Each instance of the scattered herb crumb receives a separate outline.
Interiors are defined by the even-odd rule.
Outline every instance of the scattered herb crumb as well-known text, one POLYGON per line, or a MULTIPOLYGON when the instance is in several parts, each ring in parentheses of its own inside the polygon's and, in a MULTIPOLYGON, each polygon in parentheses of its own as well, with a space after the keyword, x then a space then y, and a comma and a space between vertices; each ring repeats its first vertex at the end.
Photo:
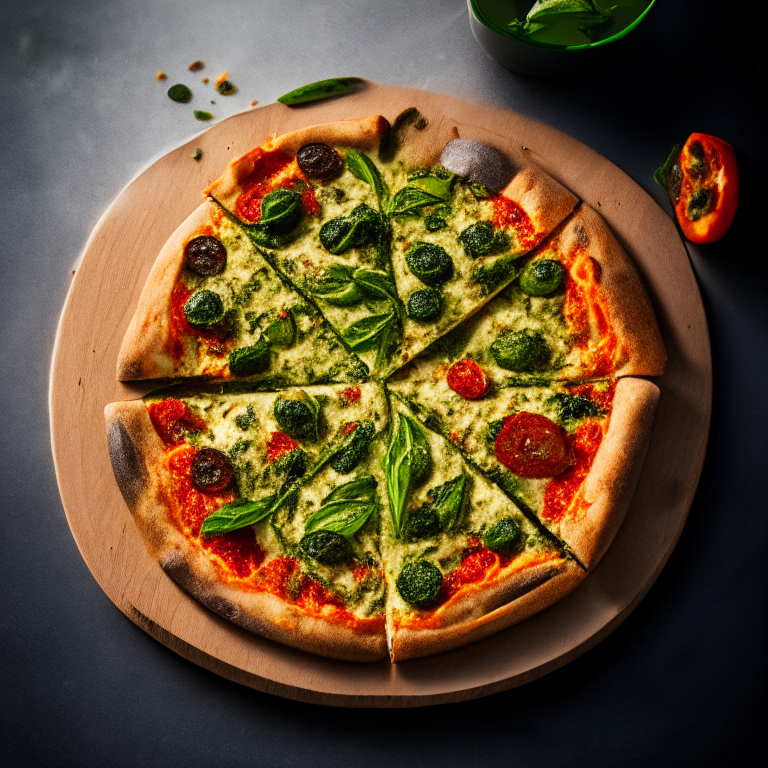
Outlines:
POLYGON ((196 148, 193 154, 192 153, 192 158, 196 161, 200 160, 202 156, 202 151, 200 148, 196 148))
POLYGON ((215 105, 215 101, 211 100, 210 103, 214 105, 215 105))
POLYGON ((162 71, 158 71, 156 75, 156 79, 159 81, 163 81, 167 79, 167 75, 166 73, 162 71))
POLYGON ((192 97, 192 91, 185 85, 181 84, 177 84, 170 87, 167 93, 172 100, 179 103, 186 103, 190 101, 192 97))
POLYGON ((226 71, 219 75, 216 79, 215 84, 217 88, 228 79, 228 71, 226 71))
POLYGON ((237 92, 236 86, 228 80, 224 80, 222 83, 218 84, 216 89, 218 93, 225 96, 232 95, 237 92))
POLYGON ((258 105, 259 101, 258 100, 254 100, 251 102, 251 106, 255 106, 258 105))
POLYGON ((203 121, 207 121, 211 120, 214 116, 210 112, 199 110, 194 110, 194 117, 198 120, 203 121))
POLYGON ((210 81, 211 80, 207 77, 203 77, 202 79, 202 83, 204 84, 208 84, 210 81))
POLYGON ((190 72, 196 72, 204 68, 204 62, 201 60, 196 60, 190 64, 188 68, 190 72))

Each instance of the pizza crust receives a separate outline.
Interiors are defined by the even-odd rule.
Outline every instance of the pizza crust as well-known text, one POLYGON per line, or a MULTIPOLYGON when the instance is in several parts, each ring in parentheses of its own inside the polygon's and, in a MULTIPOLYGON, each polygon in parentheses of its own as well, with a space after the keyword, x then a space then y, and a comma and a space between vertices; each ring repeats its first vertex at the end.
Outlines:
POLYGON ((236 202, 243 190, 242 183, 253 170, 255 161, 265 152, 281 150, 291 157, 305 144, 312 142, 322 142, 333 146, 350 147, 362 150, 369 150, 377 149, 390 128, 388 121, 379 114, 367 117, 317 125, 275 137, 230 163, 222 175, 205 189, 203 194, 209 195, 230 211, 234 211, 236 202))
POLYGON ((350 661, 375 661, 387 658, 385 632, 361 633, 348 626, 311 616, 271 594, 259 592, 246 592, 220 581, 215 566, 176 527, 162 488, 164 444, 154 428, 143 400, 109 404, 105 409, 109 451, 116 479, 140 533, 150 553, 173 580, 196 599, 219 615, 248 630, 285 645, 332 658, 350 661))
POLYGON ((581 514, 564 518, 560 524, 559 535, 571 548, 576 556, 587 569, 593 569, 605 553, 617 533, 631 502, 643 465, 650 439, 657 405, 660 395, 658 387, 650 381, 634 378, 622 378, 617 381, 608 429, 582 487, 583 499, 587 506, 581 514))
POLYGON ((599 266, 598 277, 600 289, 608 307, 610 325, 617 338, 618 348, 612 376, 658 376, 664 373, 667 357, 659 326, 650 300, 634 265, 601 216, 585 203, 581 203, 562 231, 559 240, 560 249, 565 252, 582 247, 599 266))
POLYGON ((123 341, 118 358, 117 369, 117 380, 124 381, 160 378, 174 376, 175 365, 170 353, 171 295, 184 267, 184 248, 187 242, 206 226, 215 223, 220 214, 212 203, 204 202, 177 228, 160 252, 149 274, 134 314, 123 341))
POLYGON ((424 629, 390 626, 390 658, 394 662, 421 657, 451 650, 478 641, 520 622, 554 604, 578 586, 587 573, 571 560, 560 559, 512 574, 486 589, 480 587, 467 591, 463 598, 449 608, 442 618, 442 627, 424 629))

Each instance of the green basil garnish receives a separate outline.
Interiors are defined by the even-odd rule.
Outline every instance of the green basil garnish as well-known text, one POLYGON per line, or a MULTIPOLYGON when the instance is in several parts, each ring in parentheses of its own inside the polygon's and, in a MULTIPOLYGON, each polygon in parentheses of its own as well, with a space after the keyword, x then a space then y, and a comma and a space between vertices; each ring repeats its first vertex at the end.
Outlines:
POLYGON ((277 101, 286 105, 294 105, 341 95, 351 92, 361 81, 357 78, 332 78, 305 85, 291 91, 278 98, 277 101))
POLYGON ((278 495, 274 494, 255 501, 242 500, 224 505, 206 518, 201 528, 201 532, 203 536, 219 535, 253 525, 269 517, 277 505, 278 495))
POLYGON ((321 501, 321 507, 308 518, 305 524, 305 534, 320 530, 331 531, 350 538, 364 525, 376 509, 376 499, 375 495, 376 481, 371 475, 364 475, 350 482, 337 487, 321 501))
POLYGON ((454 175, 444 178, 433 176, 427 176, 409 180, 406 187, 398 191, 388 206, 388 213, 393 216, 401 215, 412 212, 422 207, 450 200, 452 186, 454 175))
POLYGON ((386 211, 390 195, 389 189, 373 161, 365 154, 356 150, 349 149, 344 154, 344 161, 346 166, 353 175, 372 186, 375 192, 380 210, 386 211))
POLYGON ((396 316, 393 312, 383 314, 371 315, 356 321, 342 331, 342 336, 353 350, 364 352, 375 348, 381 344, 382 340, 394 326, 396 322, 396 316))
POLYGON ((507 25, 511 31, 523 35, 528 35, 541 29, 552 23, 568 19, 577 21, 579 29, 591 40, 595 40, 599 34, 603 32, 610 22, 611 17, 617 6, 602 8, 593 0, 537 0, 527 15, 524 22, 516 20, 507 25))
POLYGON ((392 428, 389 446, 382 460, 382 467, 385 474, 391 514, 396 537, 400 538, 402 534, 403 518, 409 490, 428 473, 431 463, 431 456, 428 442, 421 426, 409 416, 398 414, 396 425, 392 428))
POLYGON ((303 212, 303 208, 300 194, 294 190, 286 189, 278 189, 266 194, 261 203, 261 217, 257 226, 265 229, 271 234, 285 234, 296 226, 301 218, 303 212))

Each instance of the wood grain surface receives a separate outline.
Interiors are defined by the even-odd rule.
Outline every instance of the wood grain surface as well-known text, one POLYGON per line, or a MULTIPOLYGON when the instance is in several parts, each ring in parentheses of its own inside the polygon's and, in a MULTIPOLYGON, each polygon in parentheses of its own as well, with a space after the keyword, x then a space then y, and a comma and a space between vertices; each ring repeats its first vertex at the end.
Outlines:
POLYGON ((213 672, 256 689, 299 700, 341 706, 404 707, 465 700, 517 686, 562 666, 599 642, 629 614, 657 578, 682 531, 702 469, 711 415, 712 381, 710 346, 702 302, 686 252, 672 221, 634 181, 602 156, 558 131, 514 113, 439 94, 366 82, 355 95, 291 108, 277 103, 235 115, 160 158, 129 184, 107 210, 89 238, 62 313, 53 356, 49 397, 53 454, 59 487, 68 522, 83 558, 102 589, 124 614, 169 648, 213 672), (531 159, 601 213, 633 258, 654 302, 669 356, 667 372, 657 381, 662 393, 651 444, 633 503, 607 555, 579 588, 553 607, 478 644, 437 656, 401 663, 360 664, 330 660, 281 646, 249 633, 208 611, 173 583, 147 553, 115 482, 107 451, 103 409, 108 402, 141 397, 158 383, 123 384, 114 378, 118 351, 147 275, 159 250, 174 230, 201 203, 201 191, 233 159, 275 134, 318 123, 379 113, 392 120, 404 109, 416 105, 429 120, 457 128, 460 137, 486 140, 502 149, 525 146, 531 159), (204 152, 198 163, 190 157, 197 146, 204 152))

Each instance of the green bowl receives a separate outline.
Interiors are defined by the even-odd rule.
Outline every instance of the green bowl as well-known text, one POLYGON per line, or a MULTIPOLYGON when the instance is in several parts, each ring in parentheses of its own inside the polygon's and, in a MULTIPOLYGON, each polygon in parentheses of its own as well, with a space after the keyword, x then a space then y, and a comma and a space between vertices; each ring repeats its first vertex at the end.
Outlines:
POLYGON ((485 16, 475 0, 467 0, 471 32, 476 40, 491 57, 508 69, 526 75, 547 78, 560 78, 576 76, 598 68, 613 60, 628 47, 639 25, 646 17, 657 0, 650 0, 647 6, 637 18, 617 33, 599 42, 567 46, 535 42, 525 42, 513 36, 485 16))

